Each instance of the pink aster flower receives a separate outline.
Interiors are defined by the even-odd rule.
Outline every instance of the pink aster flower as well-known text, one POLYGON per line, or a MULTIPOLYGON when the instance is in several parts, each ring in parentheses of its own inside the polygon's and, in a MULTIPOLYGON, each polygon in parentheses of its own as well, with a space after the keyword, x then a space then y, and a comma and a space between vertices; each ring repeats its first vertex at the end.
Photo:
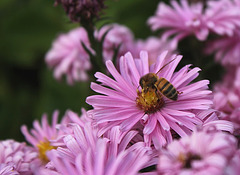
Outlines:
POLYGON ((145 148, 143 142, 140 142, 126 149, 126 147, 131 139, 136 133, 134 130, 124 135, 120 132, 119 127, 114 127, 108 134, 109 138, 103 137, 98 138, 97 135, 96 129, 92 128, 91 124, 89 123, 82 127, 75 125, 73 127, 73 134, 67 135, 64 139, 65 147, 59 147, 55 150, 48 151, 48 156, 52 164, 56 171, 62 174, 66 174, 77 175, 81 174, 90 175, 98 174, 99 175, 112 175, 137 174, 140 169, 146 164, 149 159, 147 152, 148 149, 145 148))
POLYGON ((110 78, 102 73, 97 72, 95 75, 97 79, 101 84, 92 83, 90 88, 103 95, 94 95, 87 98, 86 102, 95 108, 91 111, 94 120, 98 123, 101 128, 99 132, 100 135, 105 132, 111 127, 119 125, 122 131, 128 131, 139 122, 140 122, 143 127, 143 133, 145 141, 149 146, 153 142, 154 146, 158 148, 172 141, 171 129, 181 136, 185 136, 191 133, 195 126, 203 123, 203 121, 196 116, 194 110, 207 110, 212 103, 209 97, 210 92, 208 89, 208 85, 209 81, 205 80, 193 83, 190 83, 198 76, 199 68, 190 69, 190 65, 185 66, 177 72, 174 72, 182 56, 173 55, 170 59, 166 60, 167 52, 163 52, 157 59, 156 63, 149 65, 149 60, 147 52, 140 52, 140 58, 134 59, 130 53, 127 53, 119 59, 120 72, 118 72, 111 61, 107 61, 106 64, 108 70, 114 79, 110 78), (152 74, 148 73, 157 73, 152 84, 155 84, 156 79, 163 77, 173 85, 166 83, 160 87, 160 83, 158 84, 159 88, 157 88, 153 85, 146 86, 147 81, 142 78, 148 76, 152 79, 152 74), (166 86, 172 89, 172 85, 177 89, 173 91, 171 96, 175 96, 175 99, 169 99, 164 95, 159 92, 159 89, 166 90, 166 86), (158 70, 168 63, 170 63, 159 72, 158 70))
POLYGON ((76 81, 86 81, 88 78, 87 72, 91 67, 90 59, 89 56, 82 46, 81 42, 83 42, 90 50, 90 44, 89 42, 87 33, 84 28, 80 27, 70 31, 70 32, 66 34, 62 34, 53 42, 52 47, 48 52, 45 59, 49 67, 54 69, 54 76, 57 80, 61 80, 62 75, 66 75, 67 81, 69 84, 73 84, 75 80, 76 81))
MULTIPOLYGON (((240 65, 240 30, 238 29, 236 30, 235 30, 233 35, 231 36, 225 36, 223 37, 209 42, 206 51, 206 53, 210 54, 211 53, 215 53, 215 60, 222 63, 224 65, 240 65)), ((239 7, 239 11, 240 13, 240 9, 239 7)))
MULTIPOLYGON (((57 129, 58 117, 59 112, 57 111, 56 110, 53 114, 52 121, 52 125, 49 125, 48 123, 47 116, 45 113, 42 117, 41 124, 36 119, 33 123, 34 128, 29 131, 31 132, 28 131, 27 126, 23 125, 21 128, 21 130, 27 141, 34 146, 38 153, 38 157, 41 161, 43 163, 47 163, 48 161, 48 159, 46 155, 46 152, 52 149, 56 149, 56 147, 51 144, 51 141, 60 137, 62 137, 63 132, 62 131, 57 129)), ((64 123, 65 118, 63 118, 61 122, 62 123, 64 123)))
POLYGON ((20 143, 16 141, 12 140, 3 140, 5 141, 0 141, 0 174, 3 175, 17 174, 26 175, 32 174, 32 168, 34 165, 37 159, 37 153, 33 148, 28 146, 27 147, 25 143, 20 143))
POLYGON ((239 27, 240 27, 240 5, 239 0, 217 0, 219 1, 209 0, 211 1, 207 1, 207 7, 205 11, 205 16, 209 30, 213 31, 219 35, 225 35, 232 36, 234 35, 234 31, 239 27))
POLYGON ((161 150, 159 158, 159 162, 157 168, 158 173, 164 175, 178 174, 183 175, 187 174, 191 175, 194 174, 198 175, 209 174, 223 174, 231 159, 234 155, 236 151, 237 146, 237 142, 235 138, 231 135, 223 132, 209 131, 201 131, 199 132, 193 132, 191 136, 181 138, 180 140, 176 140, 169 144, 166 148, 161 150))
POLYGON ((104 34, 109 30, 109 31, 106 36, 103 43, 103 52, 104 62, 108 60, 112 60, 114 55, 114 50, 118 48, 120 46, 118 53, 117 58, 121 56, 128 51, 133 51, 134 49, 134 38, 133 34, 130 30, 130 29, 125 26, 117 24, 112 24, 110 25, 106 25, 102 27, 99 31, 96 31, 95 36, 97 38, 100 40, 101 40, 104 34))
POLYGON ((158 8, 155 15, 149 18, 148 23, 153 31, 160 29, 165 29, 167 30, 163 33, 163 37, 169 38, 170 36, 174 36, 173 40, 176 44, 180 40, 185 37, 193 34, 194 35, 200 40, 205 40, 207 37, 209 32, 207 27, 206 24, 203 12, 203 4, 201 3, 197 3, 189 4, 187 0, 180 0, 180 4, 176 0, 172 0, 174 1, 171 1, 171 6, 169 6, 162 2, 159 3, 158 8))

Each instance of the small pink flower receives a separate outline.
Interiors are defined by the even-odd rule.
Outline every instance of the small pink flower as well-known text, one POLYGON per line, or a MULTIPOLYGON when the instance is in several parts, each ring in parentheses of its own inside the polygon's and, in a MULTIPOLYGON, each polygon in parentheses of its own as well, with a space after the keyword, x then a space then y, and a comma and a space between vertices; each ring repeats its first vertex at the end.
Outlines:
POLYGON ((199 132, 193 132, 191 136, 181 138, 180 140, 176 140, 171 143, 167 145, 166 149, 162 149, 159 157, 159 161, 157 169, 158 173, 163 175, 178 174, 183 175, 187 174, 191 175, 194 174, 198 175, 209 174, 223 174, 231 159, 234 155, 236 151, 237 145, 237 141, 233 136, 223 132, 209 131, 201 131, 199 132))
POLYGON ((112 60, 114 55, 114 50, 118 48, 120 46, 118 53, 117 58, 121 56, 128 51, 133 51, 134 49, 134 38, 133 34, 130 30, 130 29, 125 26, 117 24, 112 24, 110 25, 106 25, 102 27, 99 31, 96 31, 95 36, 99 40, 101 40, 104 34, 108 31, 103 43, 103 54, 104 62, 108 60, 112 60))
MULTIPOLYGON (((35 128, 30 130, 30 134, 27 128, 27 126, 23 125, 21 128, 21 130, 27 141, 34 146, 34 147, 38 152, 38 156, 42 163, 47 163, 48 161, 47 157, 46 156, 46 152, 52 149, 56 149, 56 147, 51 144, 51 140, 52 141, 59 138, 60 136, 61 138, 63 133, 62 131, 57 129, 58 117, 59 112, 57 111, 55 111, 52 118, 52 125, 49 125, 48 123, 47 116, 45 113, 42 117, 41 125, 38 120, 37 122, 36 119, 33 123, 34 127, 35 128)), ((64 123, 65 118, 63 118, 61 123, 64 123)))
POLYGON ((53 42, 52 47, 48 52, 45 59, 49 67, 54 69, 54 76, 57 80, 61 80, 62 75, 66 75, 68 84, 73 84, 75 80, 76 81, 86 81, 88 78, 87 72, 91 67, 90 59, 89 56, 82 46, 81 42, 83 42, 91 51, 89 41, 87 33, 83 27, 80 27, 73 30, 66 34, 62 34, 53 42))
POLYGON ((163 33, 163 37, 168 38, 171 36, 174 36, 173 40, 176 44, 180 40, 185 37, 193 34, 194 35, 200 40, 204 40, 207 38, 209 31, 206 25, 206 24, 203 12, 203 4, 201 3, 197 3, 189 4, 187 0, 180 0, 179 4, 176 0, 172 0, 174 1, 171 1, 171 6, 169 6, 162 2, 159 3, 158 8, 155 15, 149 18, 148 23, 151 27, 152 30, 165 29, 167 30, 163 33))
POLYGON ((173 130, 181 136, 185 136, 191 133, 196 125, 200 125, 204 122, 196 116, 194 110, 208 110, 212 102, 209 95, 212 92, 208 90, 208 86, 209 81, 205 80, 193 83, 190 82, 197 77, 200 70, 199 68, 190 69, 190 65, 187 65, 174 74, 175 69, 182 57, 179 55, 174 55, 170 57, 173 61, 158 73, 158 70, 171 60, 170 59, 166 60, 167 52, 163 52, 157 59, 156 63, 149 65, 149 60, 147 52, 140 52, 140 58, 134 59, 130 53, 127 53, 119 59, 120 72, 118 72, 111 61, 106 62, 107 67, 114 79, 110 78, 102 73, 97 72, 95 75, 101 84, 92 83, 90 88, 103 95, 94 95, 87 98, 87 103, 93 106, 93 110, 88 112, 92 114, 94 120, 99 124, 100 129, 99 136, 114 126, 120 126, 121 131, 127 131, 133 128, 139 121, 143 128, 143 133, 145 141, 149 146, 153 142, 154 146, 158 149, 162 146, 172 141, 171 130, 173 130), (142 89, 139 83, 141 77, 142 77, 149 73, 157 73, 157 77, 163 77, 171 83, 179 93, 177 101, 171 100, 156 92, 155 88, 150 86, 146 89, 142 89))
POLYGON ((66 174, 77 175, 81 174, 88 175, 92 175, 96 174, 101 175, 113 175, 136 174, 142 167, 148 163, 149 158, 147 152, 148 149, 144 148, 144 143, 142 142, 137 143, 127 148, 129 142, 136 133, 135 131, 129 132, 128 134, 124 135, 120 132, 119 127, 115 127, 108 133, 108 137, 102 137, 98 138, 96 130, 88 122, 83 128, 78 125, 73 125, 73 134, 67 135, 64 139, 65 147, 59 147, 55 150, 48 152, 48 156, 52 164, 56 171, 62 174, 66 174))
POLYGON ((6 175, 15 174, 13 175, 20 173, 18 174, 25 175, 32 174, 32 168, 37 160, 37 153, 33 148, 28 146, 27 147, 25 143, 20 143, 16 141, 12 140, 3 140, 5 141, 0 141, 0 174, 6 175))

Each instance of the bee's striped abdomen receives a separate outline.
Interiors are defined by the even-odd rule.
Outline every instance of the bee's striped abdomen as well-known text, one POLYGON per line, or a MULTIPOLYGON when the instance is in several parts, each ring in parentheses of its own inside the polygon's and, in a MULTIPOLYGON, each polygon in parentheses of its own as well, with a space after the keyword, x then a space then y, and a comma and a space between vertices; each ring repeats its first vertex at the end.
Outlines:
POLYGON ((176 101, 178 97, 178 95, 177 91, 173 85, 167 80, 164 78, 159 78, 159 79, 156 84, 159 91, 166 97, 172 100, 176 101))

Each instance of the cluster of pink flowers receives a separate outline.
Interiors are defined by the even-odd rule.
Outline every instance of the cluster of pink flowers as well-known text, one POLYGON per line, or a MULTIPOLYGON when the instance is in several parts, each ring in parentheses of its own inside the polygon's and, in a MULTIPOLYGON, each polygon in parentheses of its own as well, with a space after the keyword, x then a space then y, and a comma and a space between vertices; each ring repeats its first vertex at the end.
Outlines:
POLYGON ((162 2, 159 3, 158 8, 155 15, 149 18, 148 23, 151 27, 152 30, 167 29, 164 33, 164 37, 169 37, 174 35, 175 40, 179 40, 185 37, 193 34, 200 40, 206 40, 210 32, 214 32, 220 35, 225 35, 232 36, 234 32, 240 25, 239 21, 240 19, 240 8, 238 0, 225 0, 215 1, 211 0, 206 2, 206 8, 202 2, 194 2, 190 4, 187 0, 180 0, 180 2, 173 0, 170 6, 162 2))
MULTIPOLYGON (((144 142, 143 133, 143 128, 136 125, 130 131, 122 131, 121 126, 113 126, 107 130, 104 134, 99 135, 101 127, 109 127, 105 124, 96 125, 93 119, 92 112, 82 110, 82 117, 68 109, 60 123, 57 123, 58 112, 56 110, 53 115, 53 121, 51 125, 48 124, 46 115, 43 115, 41 124, 37 121, 34 122, 34 129, 31 130, 31 134, 27 131, 25 125, 22 128, 23 133, 32 146, 28 146, 24 143, 19 143, 12 140, 8 140, 0 142, 0 151, 6 154, 1 154, 0 158, 0 172, 3 174, 26 174, 49 175, 69 175, 67 174, 77 175, 81 174, 90 175, 96 174, 103 175, 122 175, 127 174, 134 175, 138 174, 145 169, 150 167, 152 168, 150 174, 183 174, 181 173, 199 174, 203 173, 228 174, 236 173, 238 169, 238 162, 240 159, 240 155, 237 149, 237 140, 230 134, 217 129, 218 124, 214 123, 208 126, 203 125, 194 127, 193 134, 189 133, 181 138, 172 140, 170 143, 163 147, 159 147, 157 151, 153 145, 148 145, 144 142)), ((218 121, 214 119, 215 113, 212 111, 204 114, 201 112, 196 114, 199 120, 205 121, 206 124, 218 121), (208 118, 208 122, 202 118, 208 118)), ((232 127, 227 122, 222 124, 226 131, 230 131, 232 127)), ((168 136, 175 135, 170 133, 168 136)), ((162 138, 166 136, 158 136, 162 138)))
MULTIPOLYGON (((82 174, 91 175, 95 174, 106 175, 137 174, 152 166, 151 173, 156 174, 182 173, 186 172, 201 173, 205 171, 210 171, 214 173, 235 171, 235 165, 240 157, 232 157, 237 151, 237 140, 232 136, 233 126, 230 121, 219 120, 218 113, 211 108, 212 102, 207 80, 192 82, 198 76, 200 68, 190 68, 189 64, 177 71, 174 71, 182 58, 181 54, 168 56, 166 51, 159 55, 153 64, 149 64, 148 52, 142 51, 136 59, 129 51, 119 59, 119 72, 115 67, 110 59, 106 62, 106 66, 113 79, 99 72, 95 74, 100 84, 92 83, 90 88, 103 95, 95 95, 87 97, 87 102, 94 107, 88 111, 82 109, 82 117, 68 109, 60 122, 58 122, 58 111, 54 111, 51 126, 47 120, 47 116, 43 114, 41 124, 35 120, 33 124, 34 128, 28 131, 26 126, 22 126, 22 131, 28 141, 31 145, 23 160, 35 159, 28 168, 34 174, 50 174, 63 175, 71 174, 75 175, 82 174), (163 77, 177 90, 178 96, 176 101, 164 96, 158 96, 157 90, 153 87, 140 85, 141 77, 154 72, 159 79, 163 77), (35 157, 28 158, 30 149, 35 157), (216 163, 216 159, 222 160, 216 163)), ((11 170, 18 171, 15 164, 9 167, 13 162, 2 167, 3 171, 11 170)))
MULTIPOLYGON (((78 81, 88 81, 88 71, 92 68, 90 58, 87 52, 82 45, 82 41, 86 47, 94 54, 95 54, 94 50, 91 47, 86 30, 82 27, 79 27, 70 31, 69 33, 65 34, 61 34, 53 43, 52 48, 48 52, 45 59, 48 66, 54 69, 54 77, 59 81, 63 75, 66 75, 67 83, 71 85, 78 81)), ((101 41, 104 35, 106 35, 103 44, 103 62, 109 60, 113 60, 116 49, 117 51, 116 59, 123 55, 127 52, 130 51, 134 56, 138 56, 138 54, 141 50, 145 50, 149 52, 150 56, 150 62, 153 63, 155 62, 158 55, 167 49, 169 53, 173 53, 176 51, 176 47, 171 44, 173 43, 167 40, 155 37, 150 37, 145 40, 134 40, 134 36, 130 29, 125 26, 117 24, 111 24, 103 27, 99 30, 96 30, 94 35, 97 40, 101 41)), ((118 59, 114 63, 118 64, 118 59)))
MULTIPOLYGON (((200 132, 195 132, 189 137, 185 137, 177 141, 174 141, 165 148, 161 150, 159 157, 159 163, 158 161, 157 171, 161 174, 165 175, 169 174, 231 174, 235 174, 238 172, 234 171, 234 164, 236 164, 237 159, 233 159, 233 157, 236 153, 237 143, 235 138, 231 135, 222 132, 208 131, 198 131, 200 132)), ((238 160, 240 155, 237 155, 238 160)))
POLYGON ((38 164, 38 160, 37 156, 38 156, 37 152, 31 147, 26 145, 26 143, 22 143, 12 140, 6 140, 4 141, 0 141, 0 174, 5 175, 14 175, 21 174, 25 175, 32 174, 36 165, 38 164))
MULTIPOLYGON (((91 82, 91 89, 97 94, 86 97, 86 102, 93 108, 89 110, 82 109, 81 116, 71 110, 67 110, 64 116, 58 121, 59 111, 54 111, 52 118, 52 125, 48 123, 47 115, 43 115, 41 122, 33 121, 33 129, 29 130, 25 125, 21 126, 21 131, 31 146, 11 140, 0 141, 0 174, 73 175, 126 175, 148 174, 175 175, 210 174, 237 175, 240 170, 239 162, 240 158, 239 140, 235 136, 240 136, 240 66, 229 66, 228 64, 239 64, 239 54, 240 0, 209 1, 205 4, 199 2, 190 4, 185 0, 176 1, 172 0, 170 5, 160 2, 155 16, 151 17, 148 22, 153 30, 165 29, 162 36, 135 40, 133 34, 127 27, 117 24, 107 25, 93 32, 93 38, 101 44, 103 62, 105 62, 106 74, 99 72, 94 73, 97 83, 91 82), (209 80, 198 80, 201 69, 188 64, 180 67, 179 63, 185 58, 177 52, 178 42, 185 37, 193 34, 200 40, 206 40, 210 32, 215 33, 223 38, 213 41, 208 53, 216 52, 216 58, 221 61, 229 70, 222 83, 215 84, 213 92, 209 88, 209 80)), ((54 68, 54 77, 59 80, 62 76, 66 74, 68 84, 72 84, 76 81, 88 80, 88 71, 94 66, 92 58, 98 52, 94 50, 92 40, 84 27, 80 27, 59 36, 54 42, 52 48, 46 55, 46 61, 50 68, 54 68)))
MULTIPOLYGON (((150 56, 150 61, 154 62, 157 57, 162 51, 167 50, 172 53, 177 52, 177 46, 180 40, 190 35, 194 35, 200 40, 207 40, 207 38, 210 33, 217 34, 220 38, 213 41, 207 41, 208 43, 206 53, 216 53, 215 58, 223 64, 240 64, 240 48, 239 36, 240 24, 240 4, 239 0, 234 0, 208 1, 205 8, 202 2, 194 3, 189 4, 187 0, 182 0, 179 2, 175 1, 171 1, 171 6, 164 3, 165 2, 160 2, 155 15, 149 18, 148 23, 150 25, 152 30, 165 29, 161 36, 157 37, 150 37, 145 40, 134 40, 134 37, 131 31, 125 26, 117 24, 113 24, 107 25, 96 31, 94 36, 99 42, 107 31, 107 34, 103 44, 103 62, 113 59, 115 51, 118 50, 116 58, 118 58, 129 51, 135 56, 142 50, 148 51, 150 56)), ((95 53, 90 45, 87 33, 83 27, 75 28, 67 34, 61 34, 54 42, 46 57, 46 61, 50 68, 54 68, 54 77, 59 80, 64 75, 66 75, 68 84, 72 84, 77 81, 85 81, 89 79, 87 73, 91 68, 91 62, 88 54, 81 44, 83 43, 93 54, 95 53)))
POLYGON ((211 34, 217 34, 219 38, 215 40, 210 42, 207 48, 207 53, 215 53, 216 60, 221 61, 222 64, 240 64, 239 57, 240 53, 239 48, 240 42, 239 38, 240 22, 240 0, 222 0, 216 1, 212 0, 206 1, 206 5, 201 2, 194 2, 190 3, 186 0, 180 0, 180 2, 173 0, 170 5, 165 4, 164 2, 160 2, 157 10, 154 16, 149 18, 148 23, 151 27, 152 31, 153 30, 165 29, 162 35, 163 38, 168 38, 172 37, 173 44, 178 44, 179 41, 188 36, 193 35, 199 40, 206 41, 210 33, 211 34))
MULTIPOLYGON (((87 32, 82 26, 78 28, 74 29, 67 34, 61 34, 54 42, 51 48, 46 55, 46 61, 50 68, 54 68, 54 77, 59 81, 62 75, 66 75, 68 84, 72 84, 76 81, 84 81, 88 80, 88 76, 87 72, 91 69, 91 65, 90 58, 87 52, 82 45, 82 43, 94 54, 95 54, 90 45, 87 32)), ((103 62, 107 60, 112 60, 114 53, 114 49, 120 47, 118 56, 124 53, 129 49, 133 50, 133 35, 127 27, 116 24, 105 26, 98 31, 95 31, 95 35, 96 39, 100 41, 105 33, 108 32, 104 40, 103 47, 103 62), (121 43, 127 42, 126 46, 125 44, 121 46, 121 43)))

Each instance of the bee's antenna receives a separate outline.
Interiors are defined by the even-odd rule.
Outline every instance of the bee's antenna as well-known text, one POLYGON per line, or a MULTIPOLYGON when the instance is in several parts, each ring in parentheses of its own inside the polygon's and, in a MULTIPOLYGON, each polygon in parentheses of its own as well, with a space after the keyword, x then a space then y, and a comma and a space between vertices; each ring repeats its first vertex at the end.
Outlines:
POLYGON ((162 67, 158 70, 156 74, 157 74, 164 68, 172 62, 177 58, 177 54, 174 59, 173 59, 167 63, 162 67))

